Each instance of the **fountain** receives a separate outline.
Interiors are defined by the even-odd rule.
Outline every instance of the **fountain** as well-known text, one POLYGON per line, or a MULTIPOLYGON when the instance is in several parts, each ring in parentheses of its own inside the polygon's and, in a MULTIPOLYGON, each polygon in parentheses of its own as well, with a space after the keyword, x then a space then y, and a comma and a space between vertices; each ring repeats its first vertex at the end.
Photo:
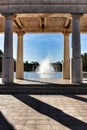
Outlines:
POLYGON ((50 63, 50 60, 47 58, 43 60, 37 70, 37 72, 40 76, 40 78, 51 78, 54 73, 54 69, 50 63))

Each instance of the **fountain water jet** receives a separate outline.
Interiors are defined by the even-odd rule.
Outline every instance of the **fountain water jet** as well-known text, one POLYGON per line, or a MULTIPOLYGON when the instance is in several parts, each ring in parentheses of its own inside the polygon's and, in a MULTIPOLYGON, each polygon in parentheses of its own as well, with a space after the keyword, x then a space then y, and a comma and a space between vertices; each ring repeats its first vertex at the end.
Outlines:
POLYGON ((51 78, 53 74, 54 70, 53 66, 50 64, 50 60, 47 58, 43 60, 37 70, 39 71, 37 71, 39 74, 41 79, 42 78, 51 78))

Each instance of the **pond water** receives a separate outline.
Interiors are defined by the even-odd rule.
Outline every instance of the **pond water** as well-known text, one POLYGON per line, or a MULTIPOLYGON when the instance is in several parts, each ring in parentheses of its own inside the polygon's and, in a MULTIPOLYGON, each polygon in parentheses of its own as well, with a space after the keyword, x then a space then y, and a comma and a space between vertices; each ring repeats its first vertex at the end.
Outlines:
MULTIPOLYGON (((31 72, 24 72, 24 79, 29 78, 62 78, 62 72, 55 72, 49 73, 45 73, 31 72)), ((14 77, 16 77, 15 74, 16 76, 16 72, 14 72, 14 77)))

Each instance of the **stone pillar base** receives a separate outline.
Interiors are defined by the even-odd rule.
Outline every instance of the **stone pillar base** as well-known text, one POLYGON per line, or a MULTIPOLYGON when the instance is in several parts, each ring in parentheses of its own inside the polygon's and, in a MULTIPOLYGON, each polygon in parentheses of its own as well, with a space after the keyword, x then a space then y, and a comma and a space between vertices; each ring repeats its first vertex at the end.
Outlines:
POLYGON ((13 74, 14 70, 14 62, 13 58, 8 57, 4 57, 3 69, 2 76, 2 82, 5 83, 13 83, 14 79, 13 76, 14 78, 14 72, 13 74))
POLYGON ((24 69, 23 63, 19 62, 17 62, 16 65, 16 79, 22 79, 20 80, 24 79, 23 74, 23 67, 24 69))
POLYGON ((70 66, 71 64, 70 69, 71 71, 70 75, 70 79, 71 83, 80 83, 78 84, 82 83, 82 59, 80 58, 73 58, 72 57, 71 62, 70 66))
POLYGON ((70 62, 68 61, 63 62, 63 66, 62 64, 63 70, 63 79, 70 79, 70 62))
POLYGON ((2 78, 2 83, 7 84, 13 84, 14 82, 14 80, 12 78, 6 77, 3 79, 2 78))

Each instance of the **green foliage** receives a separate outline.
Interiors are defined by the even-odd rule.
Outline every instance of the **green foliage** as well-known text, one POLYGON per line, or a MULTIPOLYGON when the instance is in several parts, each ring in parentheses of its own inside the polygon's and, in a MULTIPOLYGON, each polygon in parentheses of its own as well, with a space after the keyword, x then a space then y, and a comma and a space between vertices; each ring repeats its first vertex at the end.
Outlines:
POLYGON ((60 62, 54 62, 56 63, 52 63, 52 65, 54 69, 54 71, 60 71, 61 73, 62 69, 62 63, 60 62))
MULTIPOLYGON (((29 64, 27 60, 24 64, 24 71, 35 71, 36 69, 39 65, 40 64, 36 61, 33 61, 30 63, 29 64)), ((52 63, 53 66, 57 66, 57 70, 55 71, 62 71, 62 66, 61 62, 55 62, 57 63, 52 63)), ((0 72, 2 72, 2 62, 3 54, 2 50, 0 50, 0 72)), ((16 60, 14 58, 14 71, 16 71, 16 60)), ((84 59, 84 62, 87 66, 87 54, 85 54, 86 56, 86 60, 84 59)), ((85 58, 83 56, 81 57, 85 58)))
POLYGON ((16 60, 14 60, 14 73, 16 70, 16 60))
POLYGON ((62 71, 62 63, 61 62, 57 62, 58 70, 58 71, 62 71))
POLYGON ((2 72, 2 59, 3 53, 0 49, 0 72, 2 72))
POLYGON ((0 52, 0 58, 3 54, 3 53, 1 49, 0 52))
POLYGON ((38 67, 39 63, 38 62, 34 62, 28 63, 28 62, 27 60, 24 64, 24 71, 36 71, 34 70, 38 67))
POLYGON ((82 59, 83 71, 87 72, 87 53, 83 53, 85 54, 81 55, 82 59))

